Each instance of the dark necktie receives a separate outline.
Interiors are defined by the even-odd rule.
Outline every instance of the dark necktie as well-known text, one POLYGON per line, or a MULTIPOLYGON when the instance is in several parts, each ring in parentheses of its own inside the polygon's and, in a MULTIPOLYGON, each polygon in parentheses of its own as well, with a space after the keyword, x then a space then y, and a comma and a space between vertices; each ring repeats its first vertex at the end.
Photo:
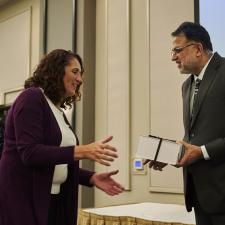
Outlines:
POLYGON ((192 119, 195 106, 195 104, 196 96, 197 96, 201 81, 198 77, 195 81, 195 84, 193 94, 193 100, 191 114, 191 119, 192 119))

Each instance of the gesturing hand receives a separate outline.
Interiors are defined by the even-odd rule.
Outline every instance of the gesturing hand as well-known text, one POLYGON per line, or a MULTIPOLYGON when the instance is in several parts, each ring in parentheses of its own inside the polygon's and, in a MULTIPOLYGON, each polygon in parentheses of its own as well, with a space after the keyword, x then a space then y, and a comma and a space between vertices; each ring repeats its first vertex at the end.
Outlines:
POLYGON ((95 185, 95 186, 109 195, 113 196, 121 193, 124 191, 124 187, 115 181, 111 176, 116 174, 120 171, 116 170, 114 171, 102 173, 95 173, 91 178, 90 182, 95 185))
POLYGON ((203 157, 203 154, 200 147, 195 145, 192 145, 188 143, 183 141, 179 141, 178 143, 183 145, 185 150, 185 152, 183 156, 180 160, 177 165, 180 166, 185 166, 193 163, 199 159, 203 157))
POLYGON ((108 144, 113 138, 114 137, 110 136, 104 139, 97 141, 87 145, 76 146, 75 151, 75 159, 89 159, 97 162, 106 166, 110 166, 110 162, 114 161, 115 160, 113 159, 118 157, 116 148, 108 144))

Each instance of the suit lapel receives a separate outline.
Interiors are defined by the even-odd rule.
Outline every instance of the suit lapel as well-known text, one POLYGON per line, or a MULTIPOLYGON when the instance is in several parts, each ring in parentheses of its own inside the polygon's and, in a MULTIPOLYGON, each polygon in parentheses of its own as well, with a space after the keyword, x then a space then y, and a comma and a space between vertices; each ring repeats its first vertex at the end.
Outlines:
POLYGON ((207 67, 202 81, 197 95, 195 101, 193 110, 193 116, 191 122, 191 127, 192 127, 195 121, 203 103, 206 96, 208 92, 210 87, 215 79, 216 75, 216 69, 218 66, 221 58, 216 52, 207 67))

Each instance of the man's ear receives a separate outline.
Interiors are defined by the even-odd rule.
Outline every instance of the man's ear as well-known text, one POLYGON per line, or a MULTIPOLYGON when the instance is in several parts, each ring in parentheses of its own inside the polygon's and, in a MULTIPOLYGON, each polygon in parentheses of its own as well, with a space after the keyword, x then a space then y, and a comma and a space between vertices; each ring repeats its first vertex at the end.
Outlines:
POLYGON ((202 55, 204 51, 203 45, 201 43, 197 43, 196 45, 197 51, 197 55, 198 57, 202 55))

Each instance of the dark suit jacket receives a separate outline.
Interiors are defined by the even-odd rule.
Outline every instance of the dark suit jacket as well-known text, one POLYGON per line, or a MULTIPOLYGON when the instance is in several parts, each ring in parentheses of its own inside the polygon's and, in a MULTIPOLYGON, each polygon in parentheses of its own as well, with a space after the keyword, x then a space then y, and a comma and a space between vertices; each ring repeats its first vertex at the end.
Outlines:
POLYGON ((188 211, 191 211, 194 199, 197 198, 201 206, 206 212, 213 213, 225 212, 225 59, 221 57, 216 53, 215 53, 206 70, 197 95, 196 98, 192 121, 190 121, 190 90, 193 77, 191 76, 185 81, 182 87, 183 105, 183 116, 185 132, 184 140, 198 146, 205 145, 210 158, 210 160, 206 160, 202 159, 185 168, 184 169, 184 183, 186 206, 188 211), (195 188, 196 194, 195 196, 192 188, 195 188))
POLYGON ((0 163, 0 225, 47 225, 48 210, 50 201, 50 194, 55 164, 68 164, 68 178, 61 188, 61 193, 63 197, 61 201, 64 206, 66 215, 68 219, 68 225, 76 225, 78 184, 90 185, 89 181, 93 173, 79 169, 79 162, 74 160, 73 156, 74 146, 66 147, 59 147, 61 140, 61 133, 56 120, 47 102, 39 88, 29 88, 22 92, 11 107, 7 117, 5 135, 4 149, 0 163))

